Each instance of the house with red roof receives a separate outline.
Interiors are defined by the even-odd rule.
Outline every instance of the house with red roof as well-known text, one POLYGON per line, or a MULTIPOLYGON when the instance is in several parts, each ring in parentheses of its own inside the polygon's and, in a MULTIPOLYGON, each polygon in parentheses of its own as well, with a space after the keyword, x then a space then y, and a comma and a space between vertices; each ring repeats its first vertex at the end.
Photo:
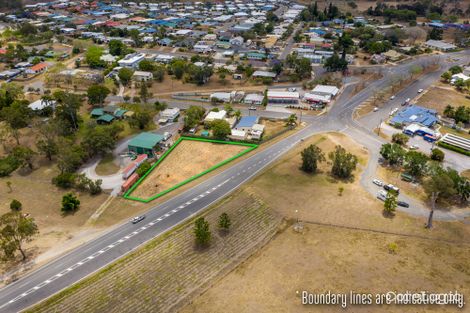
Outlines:
POLYGON ((43 72, 47 70, 48 66, 49 65, 45 62, 42 62, 35 65, 34 65, 28 69, 26 71, 27 74, 38 74, 43 72))

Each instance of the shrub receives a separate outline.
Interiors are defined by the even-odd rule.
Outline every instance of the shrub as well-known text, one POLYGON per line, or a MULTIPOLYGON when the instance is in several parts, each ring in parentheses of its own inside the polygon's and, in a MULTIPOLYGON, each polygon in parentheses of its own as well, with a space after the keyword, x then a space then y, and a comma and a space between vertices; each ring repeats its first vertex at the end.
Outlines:
POLYGON ((76 175, 73 173, 65 172, 60 174, 52 179, 52 183, 58 187, 61 188, 65 189, 72 188, 75 184, 76 175))
POLYGON ((15 158, 11 156, 7 156, 7 157, 0 159, 0 177, 3 177, 8 176, 19 167, 20 164, 19 163, 15 158))
POLYGON ((437 161, 441 162, 443 161, 445 157, 445 153, 441 150, 437 148, 435 148, 434 150, 433 148, 431 155, 431 159, 437 161))
POLYGON ((145 161, 137 168, 136 172, 139 176, 140 177, 144 176, 149 170, 151 168, 151 164, 147 161, 145 161))
POLYGON ((465 155, 470 156, 470 151, 467 151, 463 149, 446 143, 439 141, 438 144, 438 146, 454 151, 465 155))
POLYGON ((68 193, 64 195, 62 199, 62 209, 61 207, 62 212, 67 213, 74 212, 78 210, 80 205, 80 201, 79 200, 76 196, 71 193, 68 193))

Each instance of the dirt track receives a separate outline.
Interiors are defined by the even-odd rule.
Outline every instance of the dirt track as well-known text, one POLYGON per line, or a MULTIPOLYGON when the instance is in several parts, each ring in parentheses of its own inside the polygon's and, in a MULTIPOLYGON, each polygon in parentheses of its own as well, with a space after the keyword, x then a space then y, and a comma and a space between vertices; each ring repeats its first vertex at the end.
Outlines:
POLYGON ((247 149, 247 146, 242 146, 226 144, 220 144, 196 141, 184 140, 164 159, 131 195, 142 198, 148 198, 165 190, 193 176, 198 174, 223 161, 247 149))

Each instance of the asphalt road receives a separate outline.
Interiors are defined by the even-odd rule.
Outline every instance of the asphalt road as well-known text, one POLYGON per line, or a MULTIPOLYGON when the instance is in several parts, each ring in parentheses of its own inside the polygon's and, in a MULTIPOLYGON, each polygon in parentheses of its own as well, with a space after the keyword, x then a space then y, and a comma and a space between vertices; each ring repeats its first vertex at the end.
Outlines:
MULTIPOLYGON (((366 127, 353 120, 351 116, 354 109, 368 98, 376 88, 385 88, 392 74, 406 74, 411 63, 405 63, 391 69, 389 74, 382 79, 373 82, 368 87, 352 97, 353 86, 348 86, 328 114, 318 117, 304 116, 303 121, 309 123, 306 127, 295 134, 254 153, 248 158, 230 167, 196 186, 153 208, 146 213, 146 219, 137 224, 126 223, 119 225, 100 237, 79 247, 0 290, 0 312, 16 312, 24 309, 48 297, 80 280, 130 252, 149 240, 176 226, 236 189, 286 152, 291 149, 303 139, 320 132, 331 131, 341 131, 349 135, 369 149, 372 155, 370 160, 376 160, 378 148, 382 144, 382 139, 376 136, 366 127)), ((363 176, 363 180, 373 174, 375 164, 371 161, 363 176)), ((426 75, 422 80, 426 83, 432 83, 427 81, 426 75)), ((411 85, 406 90, 411 89, 415 90, 415 86, 411 85)), ((413 59, 412 63, 421 62, 413 59)))

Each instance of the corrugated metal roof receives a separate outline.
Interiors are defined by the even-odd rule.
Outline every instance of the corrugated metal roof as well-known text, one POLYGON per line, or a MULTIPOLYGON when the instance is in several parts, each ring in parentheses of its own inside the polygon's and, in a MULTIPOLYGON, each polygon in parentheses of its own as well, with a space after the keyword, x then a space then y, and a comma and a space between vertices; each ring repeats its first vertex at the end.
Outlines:
POLYGON ((157 144, 163 140, 163 136, 162 135, 145 132, 143 132, 130 140, 128 146, 139 147, 147 149, 153 149, 157 144))

